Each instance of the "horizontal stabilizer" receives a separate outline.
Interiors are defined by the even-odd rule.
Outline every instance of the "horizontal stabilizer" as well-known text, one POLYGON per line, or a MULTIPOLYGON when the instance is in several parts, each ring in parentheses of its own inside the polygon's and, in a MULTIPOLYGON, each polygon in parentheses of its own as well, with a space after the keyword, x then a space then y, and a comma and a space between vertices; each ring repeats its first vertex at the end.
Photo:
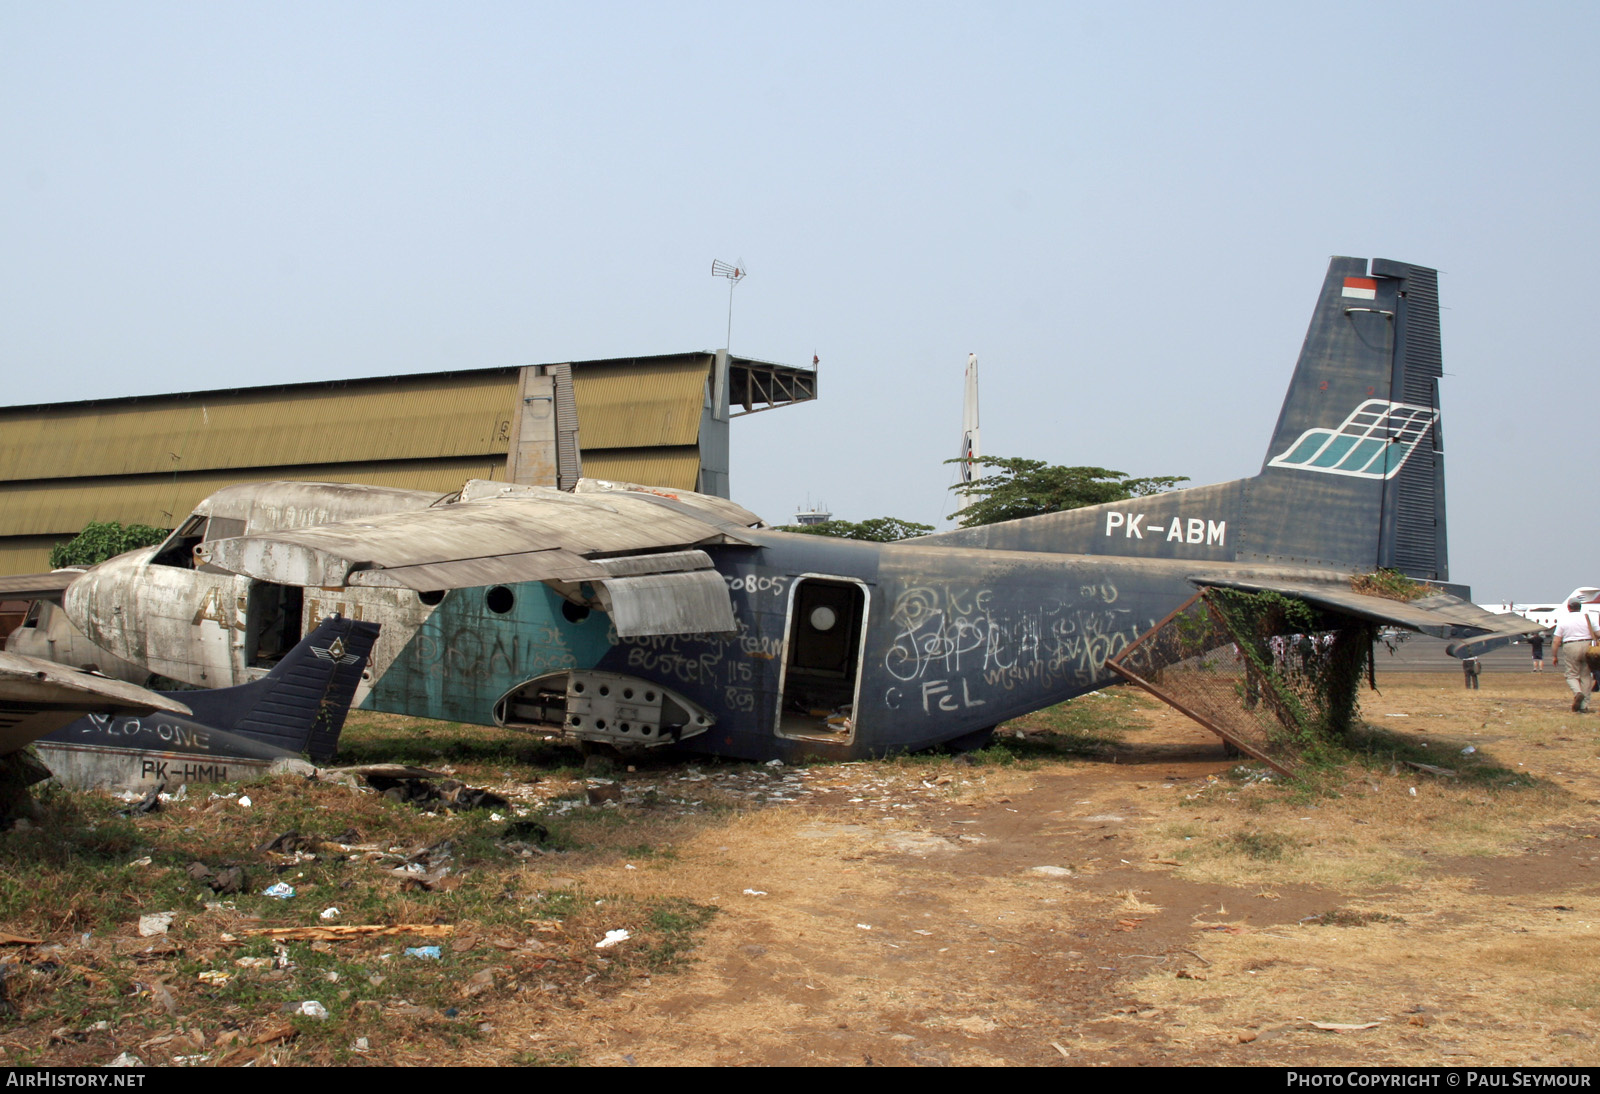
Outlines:
POLYGON ((36 658, 0 652, 0 755, 9 754, 89 713, 124 714, 160 711, 187 715, 189 708, 182 701, 124 682, 36 658))
POLYGON ((1239 574, 1219 573, 1192 577, 1195 585, 1253 592, 1271 591, 1302 600, 1328 610, 1382 624, 1387 624, 1440 637, 1504 638, 1544 632, 1548 629, 1521 617, 1491 613, 1466 600, 1443 592, 1408 602, 1354 592, 1347 583, 1297 582, 1239 574))

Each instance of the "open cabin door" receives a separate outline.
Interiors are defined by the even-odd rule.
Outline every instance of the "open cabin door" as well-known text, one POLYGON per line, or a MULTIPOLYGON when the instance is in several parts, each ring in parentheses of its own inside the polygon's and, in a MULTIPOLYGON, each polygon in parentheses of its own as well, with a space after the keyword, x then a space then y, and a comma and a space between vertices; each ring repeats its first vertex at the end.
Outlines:
POLYGON ((247 605, 245 664, 251 668, 271 668, 301 641, 304 594, 302 587, 254 581, 250 583, 247 605))
POLYGON ((854 737, 868 598, 865 584, 849 578, 806 575, 796 580, 790 590, 790 606, 785 637, 776 730, 779 736, 849 743, 854 737))

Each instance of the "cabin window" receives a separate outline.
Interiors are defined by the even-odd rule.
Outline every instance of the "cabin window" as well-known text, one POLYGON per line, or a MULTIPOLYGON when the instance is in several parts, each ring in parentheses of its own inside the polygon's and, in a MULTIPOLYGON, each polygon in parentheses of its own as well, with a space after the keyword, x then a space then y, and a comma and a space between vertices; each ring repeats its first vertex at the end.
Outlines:
POLYGON ((515 597, 511 590, 505 586, 496 586, 489 589, 485 596, 485 603, 489 610, 496 614, 508 614, 515 605, 515 597))
POLYGON ((783 736, 847 742, 853 739, 863 637, 868 597, 864 584, 848 579, 805 577, 793 584, 784 653, 778 732, 783 736))

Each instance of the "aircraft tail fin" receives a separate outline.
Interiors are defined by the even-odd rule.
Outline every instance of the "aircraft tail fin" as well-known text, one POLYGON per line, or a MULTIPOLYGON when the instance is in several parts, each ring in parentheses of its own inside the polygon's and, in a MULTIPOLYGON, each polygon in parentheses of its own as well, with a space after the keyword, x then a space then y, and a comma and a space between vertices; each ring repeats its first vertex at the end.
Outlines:
POLYGON ((1392 568, 1419 580, 1448 581, 1443 452, 1438 384, 1442 372, 1436 271, 1386 259, 1333 258, 1259 477, 1247 481, 1246 539, 1239 544, 1241 559, 1392 568))
POLYGON ((351 702, 379 632, 379 625, 330 615, 280 661, 265 678, 240 686, 215 690, 172 693, 190 706, 198 722, 292 752, 307 752, 320 763, 332 759, 351 702))

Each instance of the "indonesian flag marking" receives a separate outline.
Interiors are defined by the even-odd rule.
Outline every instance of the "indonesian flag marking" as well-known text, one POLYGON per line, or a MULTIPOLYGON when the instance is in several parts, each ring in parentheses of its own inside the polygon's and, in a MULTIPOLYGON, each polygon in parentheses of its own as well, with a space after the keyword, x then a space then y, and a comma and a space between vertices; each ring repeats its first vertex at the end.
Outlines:
POLYGON ((1376 280, 1368 278, 1346 277, 1343 283, 1342 297, 1375 301, 1377 284, 1376 280))

